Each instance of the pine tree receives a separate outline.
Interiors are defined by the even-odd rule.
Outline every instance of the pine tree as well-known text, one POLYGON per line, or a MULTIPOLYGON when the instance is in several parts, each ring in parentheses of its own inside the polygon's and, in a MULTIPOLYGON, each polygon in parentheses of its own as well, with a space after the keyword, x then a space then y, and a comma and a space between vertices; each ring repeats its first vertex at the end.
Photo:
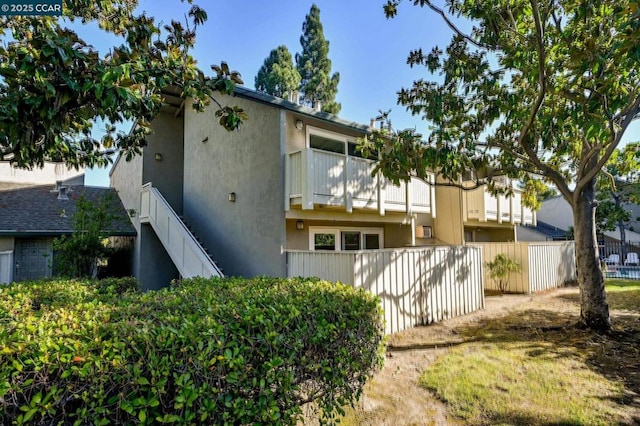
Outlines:
POLYGON ((325 38, 323 32, 323 27, 320 21, 320 10, 314 3, 302 26, 303 33, 300 39, 302 53, 296 55, 296 65, 301 77, 300 91, 302 103, 310 107, 316 102, 322 102, 322 111, 336 114, 341 110, 341 105, 335 101, 339 79, 339 73, 331 73, 331 62, 328 57, 329 43, 325 38))
POLYGON ((267 93, 271 95, 283 98, 289 93, 298 90, 301 79, 298 70, 294 67, 292 55, 284 44, 272 50, 259 70, 255 78, 255 87, 258 91, 267 93))

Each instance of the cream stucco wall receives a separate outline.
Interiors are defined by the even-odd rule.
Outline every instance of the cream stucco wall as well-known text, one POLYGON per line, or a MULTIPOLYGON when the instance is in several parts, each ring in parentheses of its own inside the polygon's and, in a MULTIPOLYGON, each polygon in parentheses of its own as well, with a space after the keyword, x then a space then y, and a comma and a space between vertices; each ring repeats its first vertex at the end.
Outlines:
POLYGON ((22 184, 32 184, 37 185, 48 184, 52 184, 60 180, 64 181, 72 179, 79 179, 77 184, 83 184, 84 169, 75 170, 74 168, 69 168, 61 163, 45 162, 42 168, 34 168, 33 170, 19 169, 14 167, 7 162, 0 162, 0 181, 22 184))
POLYGON ((283 210, 284 196, 284 166, 285 124, 284 113, 275 107, 237 98, 223 98, 221 103, 241 106, 250 117, 237 131, 229 132, 220 126, 213 106, 200 114, 189 109, 185 111, 184 196, 184 216, 227 275, 255 276, 262 275, 282 276, 286 274, 284 250, 285 238, 285 222, 283 210), (235 202, 229 201, 229 193, 235 193, 235 202))

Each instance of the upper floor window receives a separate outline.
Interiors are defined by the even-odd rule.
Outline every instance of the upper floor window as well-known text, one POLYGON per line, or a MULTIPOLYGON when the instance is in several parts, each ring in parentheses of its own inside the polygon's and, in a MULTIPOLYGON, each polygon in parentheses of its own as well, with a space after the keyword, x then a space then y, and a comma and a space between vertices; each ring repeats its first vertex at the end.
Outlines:
POLYGON ((345 135, 329 131, 308 126, 308 146, 311 148, 350 156, 354 157, 365 158, 363 154, 360 151, 355 137, 345 135))
POLYGON ((343 154, 345 153, 345 142, 313 134, 309 134, 309 147, 316 149, 343 154))

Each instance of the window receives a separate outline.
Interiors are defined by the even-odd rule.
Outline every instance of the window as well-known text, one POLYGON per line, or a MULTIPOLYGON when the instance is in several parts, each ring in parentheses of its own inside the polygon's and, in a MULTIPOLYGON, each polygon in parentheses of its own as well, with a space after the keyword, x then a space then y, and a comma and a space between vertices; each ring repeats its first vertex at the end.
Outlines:
POLYGON ((345 154, 345 149, 344 142, 317 135, 311 134, 309 138, 309 144, 311 148, 318 149, 325 151, 333 152, 341 154, 345 154))
POLYGON ((314 241, 314 250, 326 250, 335 251, 335 233, 317 233, 313 235, 314 241))
POLYGON ((341 232, 342 242, 342 250, 360 250, 361 246, 361 233, 354 231, 350 231, 346 232, 341 232))
POLYGON ((357 148, 357 144, 354 137, 345 135, 308 126, 308 134, 308 145, 310 148, 352 156, 363 158, 363 156, 357 148))
POLYGON ((376 234, 365 234, 364 237, 365 246, 363 247, 366 249, 377 249, 381 248, 380 245, 380 235, 376 234))
POLYGON ((383 228, 368 228, 364 227, 358 228, 334 228, 310 227, 310 250, 339 251, 372 250, 383 248, 383 228))

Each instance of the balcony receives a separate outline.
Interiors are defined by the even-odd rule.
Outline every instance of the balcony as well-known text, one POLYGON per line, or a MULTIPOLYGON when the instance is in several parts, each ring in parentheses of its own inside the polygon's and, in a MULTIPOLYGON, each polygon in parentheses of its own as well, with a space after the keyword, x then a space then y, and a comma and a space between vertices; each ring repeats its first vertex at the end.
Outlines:
MULTIPOLYGON (((512 196, 501 195, 495 196, 490 193, 485 185, 476 189, 464 192, 465 202, 465 215, 464 220, 477 220, 481 222, 490 222, 532 225, 536 224, 535 212, 522 204, 522 192, 514 187, 512 196)), ((510 185, 511 183, 505 181, 505 185, 510 185)))
POLYGON ((429 183, 413 177, 408 184, 403 182, 397 187, 380 175, 372 176, 375 161, 313 148, 307 148, 287 155, 285 166, 286 195, 285 200, 285 210, 289 210, 291 206, 299 206, 305 210, 313 210, 316 205, 344 208, 348 213, 355 209, 376 210, 383 216, 385 212, 424 213, 435 213, 435 196, 433 183, 435 179, 434 175, 429 176, 429 183))

